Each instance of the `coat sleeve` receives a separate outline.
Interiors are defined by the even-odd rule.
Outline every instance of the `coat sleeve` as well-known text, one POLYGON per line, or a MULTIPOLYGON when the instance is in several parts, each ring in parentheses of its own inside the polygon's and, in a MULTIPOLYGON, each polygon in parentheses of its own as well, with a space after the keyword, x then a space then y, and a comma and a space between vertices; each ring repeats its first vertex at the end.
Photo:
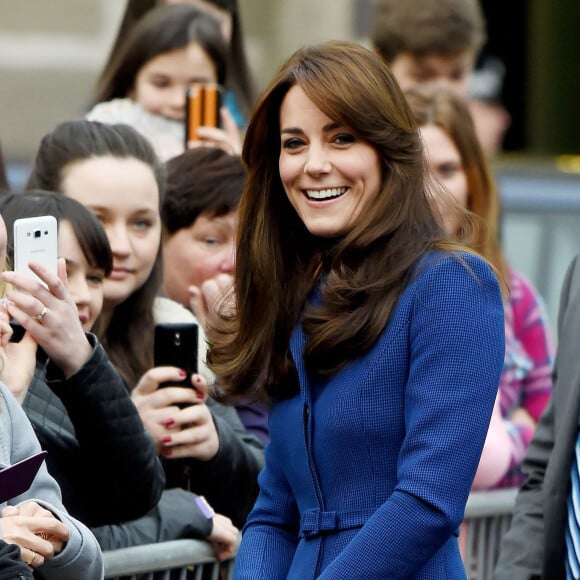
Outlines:
MULTIPOLYGON (((69 531, 69 538, 62 551, 46 561, 39 570, 45 580, 77 580, 81 578, 88 580, 100 580, 104 573, 102 553, 95 537, 85 525, 68 514, 62 503, 60 489, 57 482, 51 477, 44 462, 29 489, 24 493, 12 499, 9 503, 16 506, 29 501, 35 501, 51 512, 67 526, 69 531)), ((24 411, 2 384, 3 402, 7 408, 3 412, 9 413, 13 431, 12 438, 12 463, 16 462, 41 450, 31 425, 24 411)))
MULTIPOLYGON (((522 466, 526 478, 518 493, 510 527, 503 539, 499 558, 494 573, 494 580, 522 580, 538 578, 542 576, 544 548, 545 544, 543 516, 543 485, 548 463, 555 441, 555 421, 554 398, 552 397, 538 423, 522 466)), ((560 335, 569 308, 578 308, 577 300, 570 303, 570 291, 574 277, 580 274, 577 268, 578 258, 577 256, 568 269, 562 287, 558 320, 558 327, 560 335)), ((557 355, 553 373, 553 392, 559 391, 558 376, 559 359, 557 355)))
POLYGON ((93 526, 130 520, 146 514, 158 501, 164 488, 165 480, 163 467, 157 455, 153 440, 145 429, 123 380, 108 359, 103 348, 93 335, 88 335, 93 347, 92 355, 79 371, 67 379, 50 362, 47 367, 47 384, 63 403, 73 425, 80 452, 75 456, 78 463, 75 468, 66 470, 67 477, 73 479, 67 487, 82 495, 82 520, 93 526))
POLYGON ((183 489, 164 490, 159 503, 147 514, 140 518, 117 525, 100 526, 92 529, 102 549, 109 550, 180 539, 205 539, 211 532, 213 524, 201 512, 195 502, 195 495, 183 489))
POLYGON ((321 580, 339 580, 351 578, 412 578, 455 533, 463 518, 465 506, 480 457, 497 391, 504 355, 504 323, 503 306, 498 283, 490 268, 476 256, 444 257, 426 268, 416 281, 417 286, 410 321, 410 365, 404 400, 405 435, 398 457, 398 481, 394 491, 385 503, 377 509, 349 544, 320 575, 321 580))

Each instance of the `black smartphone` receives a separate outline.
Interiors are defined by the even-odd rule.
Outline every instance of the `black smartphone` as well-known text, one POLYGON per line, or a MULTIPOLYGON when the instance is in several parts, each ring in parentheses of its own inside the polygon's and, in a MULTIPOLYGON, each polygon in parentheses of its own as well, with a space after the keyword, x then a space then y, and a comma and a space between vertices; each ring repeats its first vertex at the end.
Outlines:
POLYGON ((207 83, 195 82, 189 84, 186 90, 186 111, 185 134, 185 146, 187 149, 189 141, 196 141, 199 139, 197 135, 197 128, 201 126, 205 126, 221 128, 220 116, 220 112, 223 102, 223 87, 215 83, 207 83))
POLYGON ((154 366, 174 366, 185 370, 187 375, 181 382, 161 383, 160 387, 171 385, 184 386, 192 388, 191 375, 198 372, 198 326, 194 323, 159 323, 155 325, 154 346, 154 366))

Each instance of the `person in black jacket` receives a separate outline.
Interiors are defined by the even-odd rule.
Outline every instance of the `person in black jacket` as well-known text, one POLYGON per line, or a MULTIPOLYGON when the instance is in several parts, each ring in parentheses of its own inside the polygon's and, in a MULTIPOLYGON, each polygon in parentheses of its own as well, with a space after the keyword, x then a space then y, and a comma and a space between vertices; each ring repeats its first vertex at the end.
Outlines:
POLYGON ((69 198, 44 191, 28 195, 12 194, 0 199, 0 211, 8 229, 8 255, 13 255, 13 223, 18 218, 53 214, 59 224, 59 254, 67 257, 61 261, 61 281, 54 275, 44 277, 49 289, 27 275, 19 274, 11 281, 13 287, 31 294, 12 291, 8 293, 10 313, 27 331, 20 343, 8 345, 9 363, 6 367, 4 379, 28 415, 43 448, 48 451, 47 464, 49 471, 59 483, 63 494, 63 501, 69 512, 88 526, 118 523, 144 515, 157 503, 165 486, 164 471, 151 438, 147 432, 120 376, 108 359, 104 350, 90 330, 102 307, 102 280, 111 270, 112 258, 106 235, 98 220, 81 204, 69 198), (69 291, 62 281, 68 278, 69 291))

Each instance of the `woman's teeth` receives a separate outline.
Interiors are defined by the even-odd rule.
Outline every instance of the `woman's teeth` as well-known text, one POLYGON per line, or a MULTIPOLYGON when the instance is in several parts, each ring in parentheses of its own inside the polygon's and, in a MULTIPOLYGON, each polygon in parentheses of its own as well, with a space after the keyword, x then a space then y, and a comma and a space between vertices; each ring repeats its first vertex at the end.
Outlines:
POLYGON ((342 187, 338 188, 332 188, 320 190, 306 190, 306 194, 309 199, 322 200, 334 198, 338 197, 342 195, 347 191, 347 187, 342 187))

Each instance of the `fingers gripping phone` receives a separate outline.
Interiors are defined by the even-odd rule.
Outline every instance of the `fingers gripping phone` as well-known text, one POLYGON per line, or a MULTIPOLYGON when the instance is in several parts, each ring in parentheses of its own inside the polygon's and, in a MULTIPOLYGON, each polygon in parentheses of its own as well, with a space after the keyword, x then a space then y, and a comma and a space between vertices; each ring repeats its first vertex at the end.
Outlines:
POLYGON ((171 385, 193 388, 191 381, 191 375, 198 372, 198 326, 194 323, 159 323, 155 325, 154 346, 154 366, 174 366, 182 369, 187 373, 185 378, 181 381, 174 381, 170 383, 161 383, 160 388, 171 385))
POLYGON ((205 83, 195 82, 189 84, 186 90, 186 114, 185 147, 187 148, 189 142, 199 140, 197 133, 197 128, 201 126, 217 127, 221 128, 220 117, 220 111, 223 101, 223 88, 219 85, 215 83, 205 83))

